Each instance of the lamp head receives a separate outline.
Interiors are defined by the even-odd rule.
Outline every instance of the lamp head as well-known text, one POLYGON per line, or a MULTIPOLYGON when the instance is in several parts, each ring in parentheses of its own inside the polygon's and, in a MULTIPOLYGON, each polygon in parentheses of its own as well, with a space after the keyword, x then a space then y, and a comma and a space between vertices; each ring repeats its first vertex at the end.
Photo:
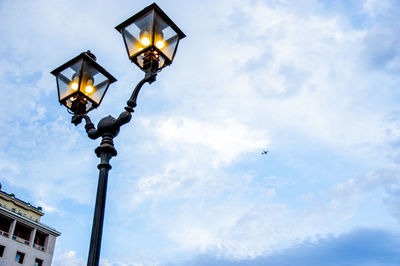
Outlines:
POLYGON ((129 59, 145 72, 156 72, 171 64, 175 56, 179 42, 185 35, 176 25, 161 9, 157 4, 153 3, 119 25, 116 28, 122 35, 129 59))
POLYGON ((99 106, 110 84, 116 81, 116 79, 96 62, 96 58, 94 54, 88 51, 79 55, 51 72, 56 77, 57 83, 59 102, 70 110, 73 114, 84 114, 99 106))

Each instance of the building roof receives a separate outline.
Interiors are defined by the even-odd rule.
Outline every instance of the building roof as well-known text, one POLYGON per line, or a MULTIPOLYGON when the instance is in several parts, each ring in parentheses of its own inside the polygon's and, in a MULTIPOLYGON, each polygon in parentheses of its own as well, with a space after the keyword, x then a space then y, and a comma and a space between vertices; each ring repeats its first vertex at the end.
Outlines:
POLYGON ((2 198, 4 200, 12 202, 16 205, 28 211, 31 211, 39 215, 39 216, 43 216, 44 214, 41 207, 36 207, 29 203, 17 198, 13 193, 9 194, 5 192, 0 190, 0 198, 2 198))

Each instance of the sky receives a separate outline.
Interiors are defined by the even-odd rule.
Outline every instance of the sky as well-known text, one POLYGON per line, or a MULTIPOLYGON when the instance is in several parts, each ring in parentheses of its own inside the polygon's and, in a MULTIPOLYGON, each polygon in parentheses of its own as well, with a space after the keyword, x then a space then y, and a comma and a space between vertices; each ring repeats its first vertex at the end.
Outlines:
MULTIPOLYGON (((173 64, 159 72, 156 83, 143 85, 131 123, 123 127, 114 142, 119 155, 111 160, 101 255, 101 266, 262 265, 369 265, 400 265, 400 107, 400 22, 398 18, 400 2, 396 0, 213 0, 193 1, 159 0, 158 4, 188 37, 181 41, 173 64)), ((41 221, 63 233, 57 240, 53 261, 54 266, 78 266, 86 264, 98 174, 98 159, 93 152, 100 141, 88 139, 82 123, 76 127, 70 123, 71 115, 58 103, 55 78, 50 74, 52 70, 86 50, 91 50, 97 56, 97 62, 118 79, 109 89, 100 107, 90 112, 93 123, 108 115, 119 116, 135 85, 145 74, 128 59, 121 36, 113 27, 149 5, 152 1, 0 0, 0 181, 5 191, 44 209, 45 215, 41 221)))

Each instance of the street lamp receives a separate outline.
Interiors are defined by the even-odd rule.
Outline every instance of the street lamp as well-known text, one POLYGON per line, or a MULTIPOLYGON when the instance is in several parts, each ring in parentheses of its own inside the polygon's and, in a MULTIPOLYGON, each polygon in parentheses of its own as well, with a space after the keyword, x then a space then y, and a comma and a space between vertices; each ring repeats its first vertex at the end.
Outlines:
POLYGON ((117 80, 96 62, 96 57, 89 50, 79 55, 51 72, 52 74, 56 76, 59 102, 70 110, 73 114, 84 114, 99 106, 110 84, 117 80))
POLYGON ((171 64, 174 58, 180 40, 186 36, 165 13, 154 3, 117 26, 116 29, 122 34, 127 52, 130 60, 143 70, 147 72, 151 71, 155 72, 161 70, 162 68, 171 64))
POLYGON ((121 126, 131 121, 131 114, 136 106, 136 100, 142 86, 146 83, 151 83, 155 81, 157 73, 172 63, 180 40, 186 36, 157 5, 153 3, 115 28, 122 34, 129 59, 145 72, 145 76, 136 86, 131 95, 123 112, 116 118, 108 116, 100 120, 96 128, 89 117, 88 112, 99 106, 110 84, 117 80, 96 62, 96 57, 89 51, 83 53, 50 72, 56 76, 59 102, 67 108, 69 112, 73 114, 71 122, 77 126, 84 119, 86 123, 85 127, 88 137, 92 139, 102 138, 101 144, 95 149, 96 156, 100 158, 98 183, 94 215, 90 245, 87 266, 98 266, 99 262, 106 196, 108 173, 111 168, 109 162, 111 158, 118 155, 112 140, 118 135, 121 126))

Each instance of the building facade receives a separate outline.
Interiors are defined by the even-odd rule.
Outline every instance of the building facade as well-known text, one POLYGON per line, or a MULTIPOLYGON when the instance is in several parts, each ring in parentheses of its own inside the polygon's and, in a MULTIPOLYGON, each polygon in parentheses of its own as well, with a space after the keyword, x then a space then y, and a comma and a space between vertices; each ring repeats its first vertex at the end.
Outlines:
POLYGON ((41 223, 40 219, 44 214, 40 207, 35 207, 28 203, 16 198, 13 194, 9 194, 1 190, 0 184, 0 266, 18 266, 22 265, 39 266, 51 266, 56 240, 60 233, 54 229, 41 223))

